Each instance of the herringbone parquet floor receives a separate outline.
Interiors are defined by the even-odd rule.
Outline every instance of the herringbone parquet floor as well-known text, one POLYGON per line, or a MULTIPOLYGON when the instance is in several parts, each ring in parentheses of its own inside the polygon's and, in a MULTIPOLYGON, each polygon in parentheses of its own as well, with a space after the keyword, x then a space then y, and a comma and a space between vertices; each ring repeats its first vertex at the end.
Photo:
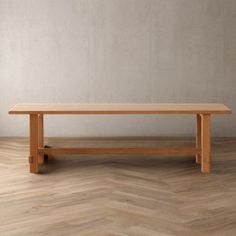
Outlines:
MULTIPOLYGON (((213 143, 213 167, 212 174, 201 174, 200 167, 195 164, 194 157, 190 156, 156 156, 144 155, 136 156, 100 155, 62 156, 41 167, 42 174, 37 175, 29 174, 27 161, 28 155, 28 139, 0 138, 0 236, 52 236, 89 235, 98 236, 117 235, 121 236, 126 235, 185 236, 236 236, 236 139, 216 139, 213 143)), ((102 144, 107 146, 112 145, 153 145, 158 146, 172 143, 178 146, 189 144, 193 146, 193 140, 183 139, 129 140, 120 141, 112 140, 93 141, 68 139, 51 139, 49 143, 53 145, 98 145, 102 144)))

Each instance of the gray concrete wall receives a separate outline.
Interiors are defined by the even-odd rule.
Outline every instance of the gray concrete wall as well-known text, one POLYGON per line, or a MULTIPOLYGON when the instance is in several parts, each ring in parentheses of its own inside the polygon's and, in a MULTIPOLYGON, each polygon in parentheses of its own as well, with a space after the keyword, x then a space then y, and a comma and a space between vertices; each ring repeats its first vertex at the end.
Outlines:
MULTIPOLYGON (((21 102, 148 102, 223 102, 236 111, 236 0, 34 0, 0 0, 0 136, 28 136, 28 117, 7 115, 7 110, 16 103, 21 102)), ((46 134, 50 136, 58 135, 65 136, 121 136, 146 135, 191 135, 194 131, 194 117, 142 116, 114 116, 94 117, 84 116, 78 117, 58 116, 46 117, 46 134)), ((213 135, 218 136, 236 136, 236 115, 213 118, 213 135)))

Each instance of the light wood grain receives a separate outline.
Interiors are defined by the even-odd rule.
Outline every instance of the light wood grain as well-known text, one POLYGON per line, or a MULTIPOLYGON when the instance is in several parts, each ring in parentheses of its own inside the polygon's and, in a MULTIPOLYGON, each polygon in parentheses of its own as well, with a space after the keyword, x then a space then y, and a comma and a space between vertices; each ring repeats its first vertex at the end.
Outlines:
MULTIPOLYGON (((201 148, 202 144, 201 143, 201 135, 202 137, 201 130, 202 132, 201 128, 202 130, 201 125, 201 116, 202 115, 198 114, 196 116, 196 148, 201 148)), ((199 164, 201 163, 201 153, 197 154, 196 155, 196 163, 199 164)))
POLYGON ((52 155, 73 154, 157 154, 168 155, 172 154, 177 155, 185 154, 194 155, 201 152, 201 148, 197 149, 192 147, 164 147, 160 148, 150 147, 141 148, 135 147, 119 147, 121 148, 113 147, 91 147, 87 148, 81 147, 77 148, 73 147, 63 148, 56 148, 50 147, 52 148, 40 148, 38 149, 39 153, 44 154, 52 155))
MULTIPOLYGON (((196 165, 194 155, 184 155, 180 158, 175 156, 145 155, 135 155, 131 157, 124 155, 81 155, 77 157, 64 155, 40 166, 41 175, 35 175, 29 174, 27 161, 28 151, 28 139, 22 138, 0 138, 0 236, 7 236, 127 236, 232 236, 236 235, 236 138, 223 138, 213 139, 212 157, 213 155, 212 175, 202 175, 199 170, 200 166, 196 165)), ((94 139, 60 138, 46 139, 45 142, 52 146, 100 147, 104 146, 111 147, 156 147, 175 146, 182 147, 195 145, 195 138, 145 138, 132 139, 112 138, 94 139)))
POLYGON ((38 139, 39 135, 38 128, 38 115, 30 115, 30 155, 29 159, 30 165, 30 173, 38 173, 39 169, 38 166, 38 139))
POLYGON ((210 114, 230 114, 231 110, 223 104, 218 104, 214 103, 210 104, 202 103, 204 104, 191 104, 193 103, 185 104, 30 104, 18 104, 8 112, 11 114, 26 114, 30 115, 30 173, 38 173, 38 164, 42 164, 44 160, 44 154, 65 154, 63 153, 72 154, 86 154, 109 154, 113 153, 120 154, 146 154, 144 153, 153 154, 179 154, 183 153, 194 154, 196 155, 196 162, 202 164, 202 172, 206 173, 210 173, 210 164, 211 166, 210 157, 210 114), (197 114, 197 120, 196 148, 187 148, 181 149, 177 148, 149 148, 141 149, 136 147, 127 149, 128 148, 86 148, 82 149, 74 148, 43 148, 43 141, 44 137, 43 130, 44 129, 43 118, 44 114, 197 114), (37 119, 37 133, 34 121, 35 116, 37 119), (36 152, 34 146, 37 141, 37 145, 36 152), (36 157, 38 161, 34 161, 36 157))
POLYGON ((202 115, 201 120, 201 146, 202 144, 201 153, 201 169, 203 173, 210 173, 211 171, 211 116, 209 115, 202 115))
POLYGON ((116 104, 118 103, 110 104, 73 104, 32 104, 29 103, 25 104, 18 104, 12 108, 9 112, 9 114, 65 114, 210 114, 230 114, 231 110, 223 104, 212 103, 206 104, 208 103, 196 104, 192 103, 186 104, 159 104, 155 103, 139 104, 116 104))
MULTIPOLYGON (((38 137, 39 135, 38 142, 38 146, 39 148, 43 148, 44 146, 44 115, 42 114, 41 113, 38 117, 38 130, 39 128, 38 137)), ((38 155, 38 163, 41 164, 44 162, 44 155, 38 155)))

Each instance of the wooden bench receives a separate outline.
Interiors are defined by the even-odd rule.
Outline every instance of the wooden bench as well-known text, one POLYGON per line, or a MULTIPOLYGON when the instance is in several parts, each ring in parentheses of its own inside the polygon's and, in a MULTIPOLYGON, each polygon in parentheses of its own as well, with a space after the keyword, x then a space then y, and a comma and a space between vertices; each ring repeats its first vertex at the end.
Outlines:
POLYGON ((204 173, 210 173, 211 169, 211 136, 210 132, 211 120, 211 115, 231 114, 231 110, 223 104, 217 104, 211 103, 213 104, 18 104, 9 111, 9 114, 27 114, 30 118, 30 155, 29 159, 30 165, 30 173, 39 173, 39 164, 43 164, 45 155, 70 154, 190 154, 196 156, 196 163, 201 164, 201 171, 204 173), (59 115, 59 114, 82 115, 84 114, 89 115, 103 115, 107 114, 118 115, 132 115, 134 114, 139 115, 162 114, 185 115, 187 114, 196 116, 196 147, 175 147, 149 148, 145 147, 119 148, 115 147, 111 148, 106 147, 102 148, 56 148, 44 146, 44 115, 59 115))

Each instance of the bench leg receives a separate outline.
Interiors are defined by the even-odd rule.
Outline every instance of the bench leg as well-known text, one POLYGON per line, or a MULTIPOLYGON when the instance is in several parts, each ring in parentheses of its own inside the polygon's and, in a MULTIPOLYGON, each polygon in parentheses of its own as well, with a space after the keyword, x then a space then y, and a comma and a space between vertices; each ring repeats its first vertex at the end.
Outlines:
MULTIPOLYGON (((44 147, 44 119, 43 114, 39 114, 38 119, 38 127, 39 131, 38 132, 38 146, 40 147, 44 147)), ((39 164, 43 164, 44 162, 44 156, 42 155, 38 155, 38 162, 39 164)))
MULTIPOLYGON (((39 114, 38 119, 38 126, 39 130, 38 137, 38 147, 50 148, 50 146, 46 145, 44 145, 44 116, 43 114, 39 114)), ((41 164, 46 163, 50 160, 54 159, 55 158, 51 155, 40 155, 39 153, 38 158, 38 163, 41 164)))
POLYGON ((39 172, 38 163, 38 136, 39 132, 38 125, 38 116, 37 114, 34 114, 30 115, 30 156, 29 160, 30 164, 30 173, 37 173, 39 172))
MULTIPOLYGON (((197 149, 201 149, 201 128, 202 130, 201 125, 201 116, 202 115, 198 114, 196 116, 196 147, 197 149)), ((196 154, 196 162, 197 164, 201 164, 201 154, 196 154)))
POLYGON ((210 173, 211 171, 211 136, 210 132, 211 120, 211 116, 208 114, 205 114, 201 115, 201 135, 202 139, 201 148, 201 171, 204 173, 210 173))

